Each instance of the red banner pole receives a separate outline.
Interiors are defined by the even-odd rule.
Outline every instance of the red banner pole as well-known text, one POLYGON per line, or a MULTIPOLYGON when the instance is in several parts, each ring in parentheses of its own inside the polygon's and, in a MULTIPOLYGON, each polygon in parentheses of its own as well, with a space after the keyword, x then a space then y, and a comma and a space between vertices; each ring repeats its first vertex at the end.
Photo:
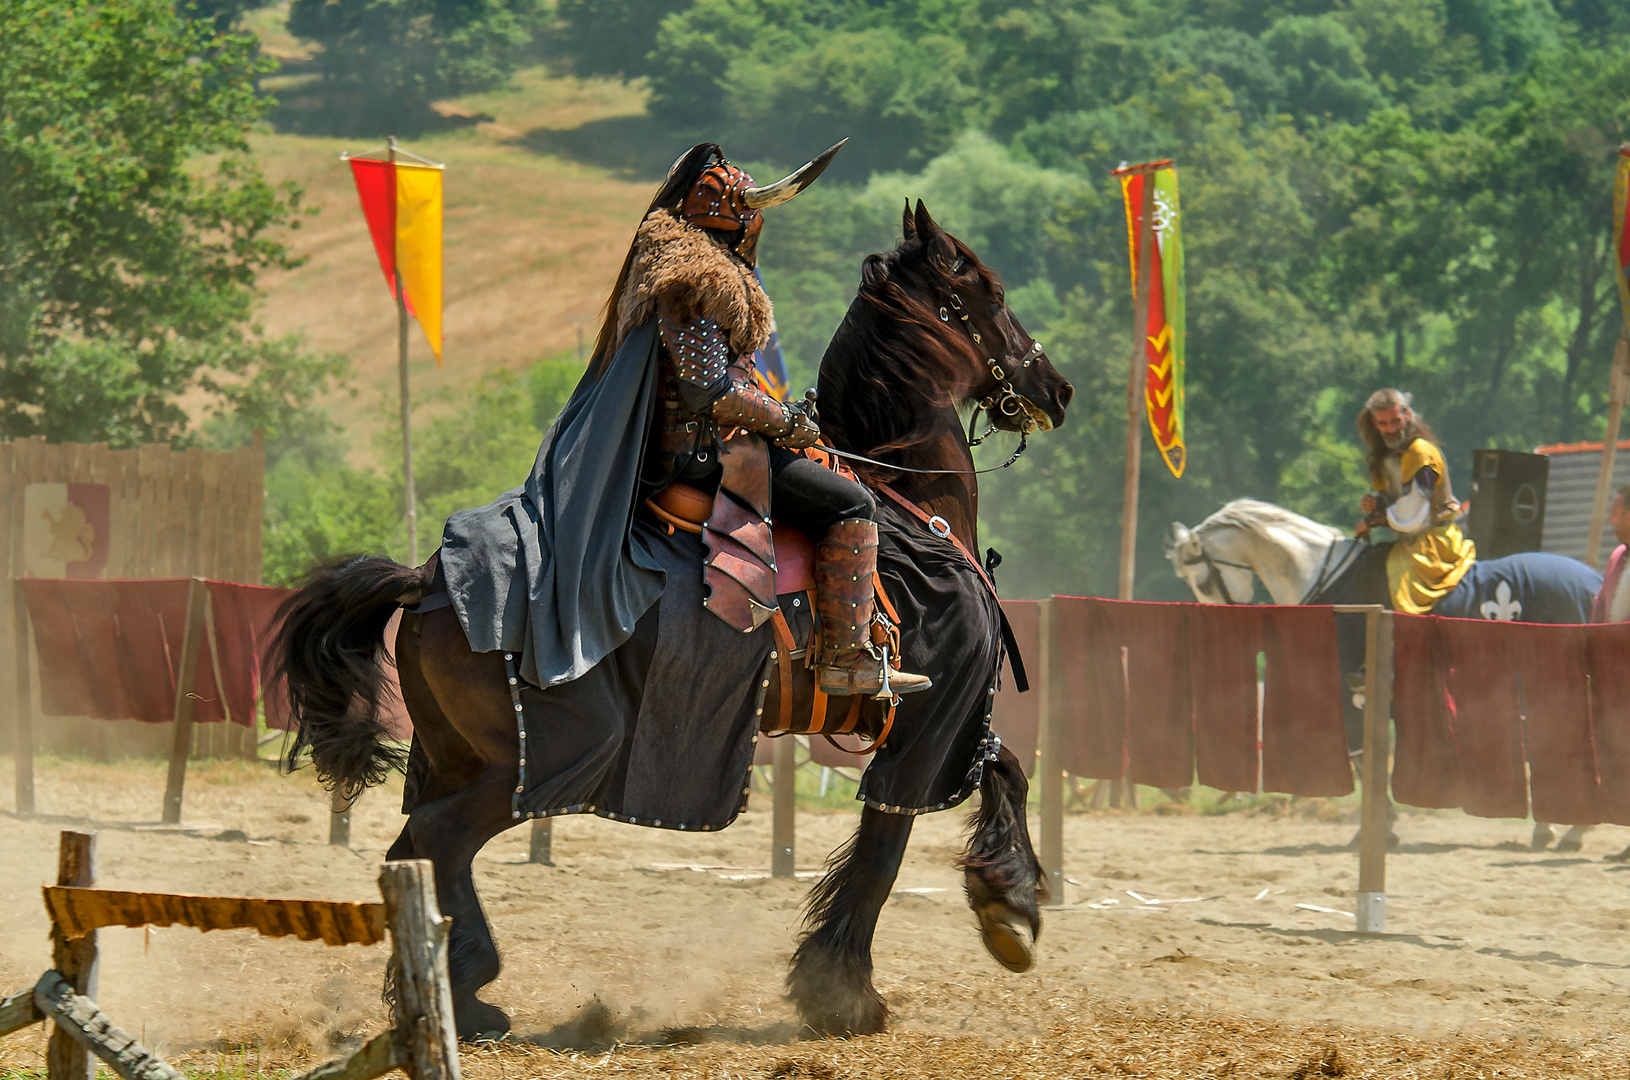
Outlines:
POLYGON ((1118 599, 1133 600, 1135 573, 1135 554, 1141 466, 1141 432, 1145 417, 1147 376, 1146 340, 1151 288, 1152 261, 1153 167, 1141 168, 1141 202, 1136 234, 1137 271, 1133 340, 1128 371, 1126 456, 1118 599))

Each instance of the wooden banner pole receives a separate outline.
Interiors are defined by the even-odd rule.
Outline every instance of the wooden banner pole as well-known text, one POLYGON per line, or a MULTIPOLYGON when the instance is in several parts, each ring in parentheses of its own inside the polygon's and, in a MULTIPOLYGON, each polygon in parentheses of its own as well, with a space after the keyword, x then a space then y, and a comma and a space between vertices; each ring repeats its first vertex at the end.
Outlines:
POLYGON ((1356 911, 1356 929, 1361 933, 1383 933, 1385 927, 1386 854, 1391 828, 1391 806, 1389 792, 1389 771, 1393 660, 1392 614, 1377 607, 1366 612, 1366 646, 1364 723, 1361 786, 1360 864, 1356 911))
POLYGON ((1625 327, 1621 325, 1621 333, 1616 346, 1611 370, 1608 403, 1608 415, 1587 543, 1585 562, 1593 568, 1599 568, 1601 544, 1610 496, 1617 445, 1623 409, 1630 389, 1630 340, 1625 327))
POLYGON ((180 823, 185 775, 190 748, 199 668, 199 653, 204 646, 203 635, 206 608, 211 598, 202 578, 193 578, 189 583, 180 663, 175 686, 175 701, 173 715, 173 739, 162 819, 167 825, 180 823))
POLYGON ((1064 791, 1063 768, 1062 673, 1055 624, 1054 598, 1046 598, 1038 601, 1039 670, 1036 681, 1039 720, 1038 743, 1039 755, 1036 772, 1040 806, 1039 859, 1049 892, 1048 904, 1055 905, 1064 903, 1063 836, 1063 814, 1064 791))
MULTIPOLYGON (((404 504, 408 538, 409 563, 413 566, 419 565, 418 549, 416 495, 412 456, 410 390, 409 367, 409 318, 400 266, 400 251, 394 250, 395 236, 392 239, 396 262, 395 285, 398 319, 398 336, 400 407, 403 453, 404 504)), ((394 165, 398 150, 396 136, 390 136, 388 140, 389 159, 394 165)))
POLYGON ((1137 230, 1137 276, 1135 298, 1133 343, 1129 360, 1126 409, 1127 413, 1126 455, 1118 599, 1133 600, 1135 575, 1135 556, 1141 465, 1142 427, 1145 417, 1145 392, 1147 381, 1146 337, 1151 288, 1150 276, 1152 265, 1153 168, 1143 172, 1142 194, 1137 230))
POLYGON ((13 746, 15 777, 15 808, 18 815, 32 815, 36 810, 33 755, 35 738, 33 718, 30 654, 30 621, 22 590, 13 580, 13 659, 14 705, 13 746))

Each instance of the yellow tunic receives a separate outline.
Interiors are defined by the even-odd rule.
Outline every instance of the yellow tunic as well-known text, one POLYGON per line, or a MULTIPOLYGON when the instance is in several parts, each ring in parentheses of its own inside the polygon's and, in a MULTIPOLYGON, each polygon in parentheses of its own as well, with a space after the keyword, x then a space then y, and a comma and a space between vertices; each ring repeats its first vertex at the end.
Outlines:
POLYGON ((1413 535, 1399 535, 1388 556, 1387 567, 1389 590, 1395 610, 1413 614, 1426 614, 1457 585, 1476 559, 1475 543, 1467 539, 1453 522, 1460 508, 1452 493, 1446 464, 1440 449, 1427 439, 1417 438, 1402 451, 1397 477, 1372 475, 1372 488, 1395 500, 1406 490, 1422 467, 1431 467, 1437 476, 1432 495, 1433 525, 1413 535))

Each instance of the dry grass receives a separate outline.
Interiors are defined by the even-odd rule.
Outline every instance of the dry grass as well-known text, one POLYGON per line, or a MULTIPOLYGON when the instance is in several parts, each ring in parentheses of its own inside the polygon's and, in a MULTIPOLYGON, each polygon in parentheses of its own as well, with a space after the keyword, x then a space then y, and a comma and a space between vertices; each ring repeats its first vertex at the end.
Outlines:
MULTIPOLYGON (((1076 1003, 1069 1022, 1055 1022, 1048 1035, 1010 1041, 911 1033, 841 1040, 784 1041, 757 1045, 747 1041, 679 1039, 666 1045, 612 1043, 550 1048, 522 1042, 465 1046, 461 1059, 462 1073, 471 1080, 561 1080, 586 1076, 692 1080, 734 1080, 763 1077, 773 1080, 966 1080, 1004 1078, 1031 1080, 1096 1077, 1202 1080, 1210 1078, 1469 1080, 1617 1077, 1623 1075, 1624 1039, 1613 1036, 1587 1041, 1478 1037, 1426 1039, 1343 1030, 1302 1028, 1235 1016, 1169 1012, 1118 1002, 1076 1003)), ((191 1054, 175 1062, 191 1075, 262 1075, 311 1066, 310 1054, 242 1050, 191 1054)))

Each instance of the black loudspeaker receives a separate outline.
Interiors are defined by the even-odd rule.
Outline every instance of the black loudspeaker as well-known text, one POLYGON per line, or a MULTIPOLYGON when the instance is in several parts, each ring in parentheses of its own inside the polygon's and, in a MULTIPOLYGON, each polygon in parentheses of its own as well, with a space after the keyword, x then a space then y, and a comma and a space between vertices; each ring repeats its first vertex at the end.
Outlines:
POLYGON ((1541 550, 1550 460, 1547 456, 1516 451, 1484 449, 1474 450, 1467 535, 1475 542, 1479 559, 1493 559, 1520 552, 1541 550))

